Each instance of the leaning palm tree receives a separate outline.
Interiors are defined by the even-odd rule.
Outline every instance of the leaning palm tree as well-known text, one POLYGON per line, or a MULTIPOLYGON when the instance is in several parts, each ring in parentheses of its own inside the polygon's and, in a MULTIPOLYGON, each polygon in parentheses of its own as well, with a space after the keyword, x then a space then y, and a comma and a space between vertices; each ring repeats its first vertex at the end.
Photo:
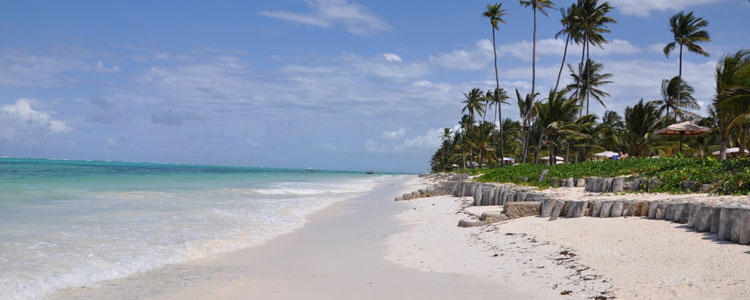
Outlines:
POLYGON ((465 100, 462 102, 464 106, 461 113, 468 112, 472 119, 477 115, 484 116, 485 112, 485 107, 486 105, 483 98, 482 91, 478 88, 474 88, 468 93, 464 93, 465 100))
POLYGON ((548 15, 545 9, 550 9, 554 8, 554 3, 549 0, 532 0, 528 1, 524 0, 520 0, 519 2, 521 6, 527 7, 531 6, 533 13, 533 18, 534 22, 533 26, 532 53, 532 83, 531 94, 533 95, 535 92, 535 69, 536 47, 537 18, 536 12, 539 11, 546 16, 548 15))
MULTIPOLYGON (((697 43, 711 41, 707 31, 701 29, 708 25, 708 22, 702 18, 694 16, 692 12, 685 14, 683 10, 670 18, 670 28, 674 37, 674 41, 666 45, 663 50, 664 54, 668 58, 670 53, 675 50, 676 46, 679 45, 679 70, 678 77, 682 82, 682 65, 683 47, 687 47, 688 51, 708 57, 708 53, 700 47, 697 43)), ((678 85, 677 98, 677 106, 680 107, 680 98, 681 90, 678 85)))
MULTIPOLYGON (((614 8, 607 2, 599 4, 597 0, 578 0, 576 4, 576 9, 572 12, 576 13, 571 18, 574 27, 578 29, 583 39, 583 43, 580 66, 580 69, 584 69, 584 63, 589 60, 589 51, 591 45, 602 47, 602 45, 609 42, 603 36, 604 33, 610 32, 606 25, 610 23, 616 23, 615 19, 606 15, 614 8)), ((586 114, 589 114, 589 91, 585 89, 584 93, 578 93, 579 97, 582 95, 586 96, 586 114)))
MULTIPOLYGON (((566 91, 588 91, 588 94, 594 97, 600 104, 606 108, 606 105, 602 98, 611 96, 606 92, 599 89, 602 86, 611 83, 608 79, 612 77, 613 75, 609 73, 603 73, 603 66, 602 64, 592 60, 588 60, 583 69, 574 70, 573 66, 569 63, 568 66, 573 82, 566 87, 566 91)), ((573 96, 581 99, 581 106, 583 106, 583 95, 577 94, 573 96)), ((586 96, 586 102, 587 113, 589 107, 588 98, 586 96)))
MULTIPOLYGON (((487 9, 482 16, 490 19, 493 41, 494 65, 496 80, 496 90, 500 90, 499 83, 499 79, 497 61, 497 56, 495 36, 495 30, 499 30, 498 26, 499 22, 506 23, 506 21, 502 18, 507 15, 507 10, 502 9, 502 3, 497 3, 493 5, 491 4, 487 4, 487 9)), ((499 148, 500 156, 503 157, 504 155, 504 151, 503 146, 504 142, 503 137, 503 128, 501 122, 499 127, 500 135, 500 143, 499 148)), ((502 109, 498 106, 498 116, 501 121, 502 119, 502 109)))
POLYGON ((564 34, 566 35, 566 41, 563 54, 561 66, 559 70, 554 90, 557 91, 558 89, 561 76, 566 60, 568 47, 570 43, 571 39, 573 39, 574 43, 579 44, 582 42, 579 29, 575 27, 576 24, 574 19, 575 17, 575 11, 577 7, 575 3, 570 6, 568 9, 562 8, 560 10, 562 17, 560 21, 563 27, 560 31, 555 34, 555 39, 564 34))
POLYGON ((655 104, 659 107, 659 112, 660 114, 664 113, 665 117, 669 117, 670 110, 674 113, 675 119, 678 115, 682 116, 686 113, 681 109, 689 109, 696 110, 701 108, 693 96, 694 90, 695 89, 680 79, 677 75, 671 79, 666 79, 662 80, 661 91, 662 99, 654 100, 655 104))

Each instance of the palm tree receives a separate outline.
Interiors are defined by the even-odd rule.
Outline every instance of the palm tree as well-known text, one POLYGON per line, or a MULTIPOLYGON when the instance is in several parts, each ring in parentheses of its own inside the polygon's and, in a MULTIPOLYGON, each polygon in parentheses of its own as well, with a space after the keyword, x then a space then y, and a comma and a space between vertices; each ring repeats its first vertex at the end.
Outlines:
POLYGON ((637 104, 632 107, 627 107, 625 111, 625 122, 626 128, 624 136, 624 142, 628 150, 628 153, 634 156, 646 156, 650 155, 653 133, 655 130, 662 126, 663 122, 657 106, 654 102, 644 102, 642 98, 637 104))
POLYGON ((503 103, 507 103, 507 99, 509 99, 509 97, 504 89, 500 88, 494 93, 490 90, 486 91, 484 98, 486 102, 488 107, 493 106, 495 107, 495 116, 493 116, 493 124, 495 124, 495 120, 500 120, 496 118, 499 106, 503 103))
POLYGON ((461 113, 468 112, 473 120, 476 114, 484 117, 486 104, 485 104, 481 90, 477 88, 473 88, 469 93, 464 93, 465 100, 462 102, 464 106, 461 113))
POLYGON ((665 117, 669 117, 670 109, 674 112, 675 117, 683 114, 681 108, 696 110, 701 108, 693 96, 694 89, 685 82, 680 80, 680 79, 677 75, 671 79, 666 79, 662 80, 661 91, 662 99, 654 100, 655 104, 658 105, 660 114, 664 113, 665 117))
POLYGON ((443 132, 441 136, 441 140, 444 142, 448 141, 449 142, 451 141, 453 132, 452 132, 451 128, 447 127, 445 127, 444 129, 443 127, 443 132))
POLYGON ((716 95, 713 101, 713 105, 719 120, 720 134, 720 160, 726 159, 726 151, 730 125, 734 119, 736 119, 738 114, 747 114, 750 110, 750 50, 744 49, 736 52, 735 54, 723 56, 717 65, 715 74, 716 84, 716 95))
POLYGON ((549 0, 529 0, 531 1, 520 0, 519 4, 525 7, 532 6, 534 25, 533 24, 532 57, 532 84, 531 95, 535 94, 535 67, 536 45, 537 20, 537 16, 536 14, 537 10, 546 16, 548 15, 545 9, 550 8, 550 9, 554 8, 554 3, 549 0))
POLYGON ((597 124, 594 129, 594 134, 595 144, 598 145, 607 150, 612 150, 617 151, 621 150, 621 134, 625 127, 622 117, 614 111, 605 111, 602 117, 601 123, 597 124))
MULTIPOLYGON (((663 50, 664 54, 668 58, 670 53, 675 49, 677 44, 679 44, 679 70, 678 77, 682 82, 682 65, 683 47, 687 47, 688 51, 708 57, 710 55, 700 47, 697 43, 711 41, 707 31, 700 29, 707 26, 708 22, 702 18, 693 16, 693 12, 685 13, 681 11, 670 18, 670 28, 674 37, 674 41, 666 45, 663 50)), ((677 96, 677 107, 680 107, 681 93, 680 85, 678 87, 677 96)))
POLYGON ((570 42, 571 37, 576 44, 581 44, 580 30, 575 27, 575 23, 574 19, 575 15, 576 4, 574 3, 570 7, 566 9, 562 8, 560 10, 562 17, 560 21, 563 27, 560 31, 555 34, 555 39, 564 34, 566 35, 566 41, 561 66, 559 70, 554 90, 557 91, 559 86, 560 81, 563 68, 564 68, 567 55, 568 46, 570 42))
MULTIPOLYGON (((607 2, 599 4, 597 0, 578 0, 572 17, 573 27, 578 29, 583 39, 583 43, 580 66, 580 69, 584 69, 584 62, 589 61, 589 51, 591 45, 602 47, 602 45, 609 42, 601 35, 610 32, 606 25, 610 23, 616 23, 615 19, 606 15, 614 8, 607 2)), ((589 114, 589 91, 585 89, 586 107, 586 114, 589 114)), ((581 94, 579 91, 577 94, 581 94)))
MULTIPOLYGON (((604 97, 609 97, 609 94, 599 89, 599 87, 613 82, 606 79, 610 79, 613 75, 609 73, 603 73, 603 66, 602 64, 592 60, 588 60, 582 71, 580 68, 576 74, 576 72, 571 64, 568 64, 568 66, 573 82, 566 87, 566 91, 570 91, 574 90, 579 91, 588 91, 588 94, 592 95, 600 104, 606 108, 606 105, 602 99, 604 97)), ((583 100, 582 95, 577 94, 574 96, 583 100)), ((589 106, 586 102, 587 114, 589 106)), ((583 107, 583 102, 580 103, 583 107)))
MULTIPOLYGON (((483 17, 486 17, 490 19, 493 41, 494 65, 496 80, 496 90, 500 90, 499 83, 499 79, 497 63, 497 56, 495 34, 495 30, 499 30, 498 24, 499 22, 506 23, 506 21, 502 18, 507 15, 507 10, 502 9, 502 3, 497 3, 493 5, 489 4, 487 6, 487 10, 483 13, 483 17)), ((503 136, 503 128, 501 122, 499 127, 500 135, 500 156, 503 158, 504 154, 503 143, 504 145, 503 136)), ((501 121, 502 119, 502 109, 498 106, 498 116, 501 121)))
POLYGON ((576 115, 580 108, 577 104, 577 98, 566 98, 564 92, 558 92, 551 90, 546 101, 535 103, 535 109, 544 133, 547 137, 549 148, 550 163, 555 163, 556 149, 559 148, 560 137, 565 136, 581 136, 580 132, 576 131, 576 115))
POLYGON ((521 121, 522 119, 522 131, 524 135, 522 142, 522 147, 521 162, 525 164, 527 154, 529 135, 530 137, 530 128, 531 122, 535 115, 534 104, 534 100, 538 94, 528 94, 523 98, 521 97, 520 92, 516 88, 517 103, 521 121))

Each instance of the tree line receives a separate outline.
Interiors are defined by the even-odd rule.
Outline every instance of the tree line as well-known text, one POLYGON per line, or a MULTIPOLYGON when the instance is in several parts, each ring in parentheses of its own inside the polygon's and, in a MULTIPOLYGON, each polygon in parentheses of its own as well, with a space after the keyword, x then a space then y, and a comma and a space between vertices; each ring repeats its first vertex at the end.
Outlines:
POLYGON ((611 83, 612 74, 606 72, 603 64, 590 58, 590 46, 601 47, 608 43, 609 25, 617 22, 610 15, 614 7, 608 3, 595 0, 578 0, 568 7, 560 8, 560 28, 554 36, 566 38, 555 86, 543 95, 536 91, 536 52, 537 12, 547 17, 556 4, 549 0, 522 1, 518 4, 532 9, 533 17, 531 93, 522 95, 516 88, 514 98, 519 111, 518 121, 502 117, 502 106, 510 104, 511 98, 506 90, 500 88, 495 36, 508 13, 500 3, 488 5, 482 16, 489 19, 492 30, 496 89, 484 91, 477 87, 463 94, 462 117, 455 131, 446 126, 441 137, 442 143, 431 159, 432 171, 443 171, 457 168, 492 167, 514 163, 556 163, 558 155, 566 164, 593 159, 593 154, 605 150, 625 153, 635 157, 676 155, 678 144, 675 138, 654 135, 656 130, 677 122, 690 121, 713 129, 711 134, 687 140, 680 155, 706 157, 719 150, 719 159, 726 159, 726 148, 740 147, 739 153, 744 153, 750 131, 750 50, 744 49, 723 56, 717 64, 715 74, 716 90, 706 117, 694 112, 700 109, 693 87, 683 79, 682 61, 684 55, 690 53, 708 57, 709 53, 699 45, 710 40, 707 21, 691 12, 680 11, 669 19, 669 29, 674 38, 663 49, 666 58, 677 53, 679 63, 676 76, 662 80, 659 99, 641 100, 634 105, 627 107, 622 114, 608 109, 600 116, 591 113, 591 100, 606 109, 607 97, 606 86, 611 83), (569 44, 581 45, 581 60, 574 64, 566 62, 569 44), (559 82, 566 68, 572 83, 561 87, 559 82))

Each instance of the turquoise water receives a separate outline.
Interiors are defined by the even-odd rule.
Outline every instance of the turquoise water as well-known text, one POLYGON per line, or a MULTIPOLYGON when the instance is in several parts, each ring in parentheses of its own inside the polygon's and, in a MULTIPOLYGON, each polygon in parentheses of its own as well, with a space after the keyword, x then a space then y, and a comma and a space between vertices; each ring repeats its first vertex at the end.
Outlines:
POLYGON ((336 201, 350 199, 370 190, 387 175, 366 175, 362 173, 259 168, 114 162, 25 159, 0 159, 0 299, 41 299, 59 289, 94 285, 98 282, 119 278, 165 265, 259 244, 303 225, 305 216, 336 201))

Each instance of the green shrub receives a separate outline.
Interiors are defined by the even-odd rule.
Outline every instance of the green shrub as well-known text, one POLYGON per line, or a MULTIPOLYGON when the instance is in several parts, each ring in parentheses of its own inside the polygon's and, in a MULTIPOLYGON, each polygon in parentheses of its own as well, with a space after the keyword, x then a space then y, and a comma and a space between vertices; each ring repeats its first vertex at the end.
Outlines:
POLYGON ((711 184, 715 192, 725 194, 750 194, 750 159, 740 159, 721 161, 711 158, 704 159, 698 158, 629 158, 630 159, 596 161, 573 164, 561 164, 552 166, 524 164, 502 168, 473 170, 472 174, 484 174, 476 179, 481 182, 509 182, 533 186, 546 187, 550 185, 549 180, 539 183, 538 178, 543 169, 549 169, 548 179, 552 177, 577 179, 592 176, 608 177, 623 176, 640 176, 659 179, 662 183, 656 192, 682 193, 682 181, 687 180, 694 181, 698 184, 711 184), (529 181, 523 181, 524 176, 529 181))

